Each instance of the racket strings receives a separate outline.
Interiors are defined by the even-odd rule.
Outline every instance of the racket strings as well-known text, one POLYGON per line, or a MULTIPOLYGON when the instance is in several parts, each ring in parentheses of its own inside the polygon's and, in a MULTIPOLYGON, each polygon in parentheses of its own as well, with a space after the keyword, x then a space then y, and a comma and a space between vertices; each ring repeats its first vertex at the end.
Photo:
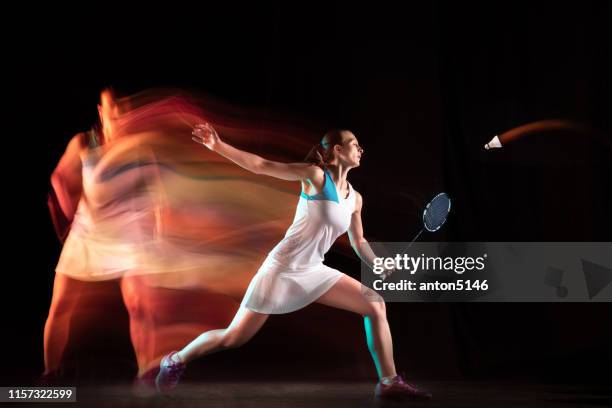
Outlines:
POLYGON ((428 231, 434 231, 440 228, 445 222, 449 212, 450 208, 450 200, 445 193, 441 193, 441 194, 434 198, 425 210, 423 218, 425 226, 428 231))

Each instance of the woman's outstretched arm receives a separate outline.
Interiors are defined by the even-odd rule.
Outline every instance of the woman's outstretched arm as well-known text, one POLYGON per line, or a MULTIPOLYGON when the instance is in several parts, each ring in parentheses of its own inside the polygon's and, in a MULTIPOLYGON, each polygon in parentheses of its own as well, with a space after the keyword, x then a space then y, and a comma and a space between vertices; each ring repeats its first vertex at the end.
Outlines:
POLYGON ((323 174, 322 170, 313 164, 300 162, 301 163, 285 163, 268 160, 262 157, 236 148, 222 141, 213 127, 206 123, 197 125, 193 132, 194 137, 192 139, 249 171, 256 174, 261 174, 285 180, 293 181, 302 180, 311 180, 314 178, 321 178, 323 174))

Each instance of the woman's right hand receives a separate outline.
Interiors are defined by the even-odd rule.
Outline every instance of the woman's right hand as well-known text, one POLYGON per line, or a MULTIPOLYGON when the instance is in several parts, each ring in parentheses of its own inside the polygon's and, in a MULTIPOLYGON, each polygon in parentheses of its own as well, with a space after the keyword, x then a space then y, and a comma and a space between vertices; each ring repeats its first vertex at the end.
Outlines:
POLYGON ((384 281, 390 277, 396 270, 395 268, 390 268, 392 269, 385 269, 380 275, 383 281, 384 281))
POLYGON ((219 136, 214 128, 208 123, 202 123, 200 124, 196 124, 192 133, 194 135, 192 138, 194 141, 205 146, 211 150, 214 151, 221 141, 219 136))

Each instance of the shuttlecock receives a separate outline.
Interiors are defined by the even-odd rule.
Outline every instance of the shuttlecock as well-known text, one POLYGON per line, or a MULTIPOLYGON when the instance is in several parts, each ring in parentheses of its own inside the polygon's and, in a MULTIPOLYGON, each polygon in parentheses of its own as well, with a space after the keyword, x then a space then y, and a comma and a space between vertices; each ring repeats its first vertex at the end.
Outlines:
POLYGON ((502 146, 502 145, 497 135, 486 144, 484 146, 485 149, 487 150, 495 148, 501 148, 502 146))

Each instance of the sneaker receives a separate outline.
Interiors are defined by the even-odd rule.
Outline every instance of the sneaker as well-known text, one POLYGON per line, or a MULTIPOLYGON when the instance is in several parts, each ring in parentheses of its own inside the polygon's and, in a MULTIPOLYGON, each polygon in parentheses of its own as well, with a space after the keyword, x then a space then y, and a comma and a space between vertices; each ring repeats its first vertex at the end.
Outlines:
POLYGON ((383 399, 403 399, 428 400, 432 398, 432 394, 428 392, 419 389, 414 386, 407 383, 402 375, 396 375, 391 381, 390 383, 386 384, 381 381, 377 384, 375 391, 375 397, 383 399))
POLYGON ((178 385, 180 378, 185 371, 186 365, 173 359, 177 352, 175 351, 163 357, 160 363, 160 370, 155 380, 157 391, 162 393, 167 392, 173 389, 178 385))

